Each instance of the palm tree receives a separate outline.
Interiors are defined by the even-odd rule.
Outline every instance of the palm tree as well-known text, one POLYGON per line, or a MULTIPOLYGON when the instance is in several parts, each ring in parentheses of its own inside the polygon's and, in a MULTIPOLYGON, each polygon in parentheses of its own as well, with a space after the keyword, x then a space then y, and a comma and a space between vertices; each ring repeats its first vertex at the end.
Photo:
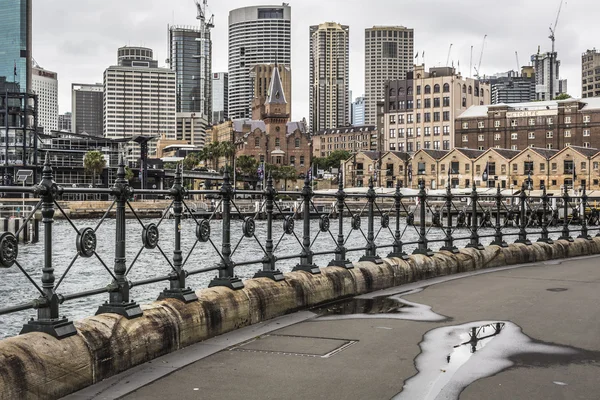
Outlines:
POLYGON ((296 179, 297 175, 297 172, 295 168, 291 166, 282 166, 280 169, 279 174, 281 179, 284 179, 284 185, 285 189, 283 190, 287 190, 287 180, 290 179, 296 179))
POLYGON ((92 185, 95 186, 97 174, 98 176, 106 166, 106 161, 103 154, 99 151, 93 150, 95 151, 88 151, 84 158, 84 168, 86 172, 92 174, 92 185))
POLYGON ((210 158, 210 154, 207 146, 204 146, 200 152, 198 152, 197 156, 199 160, 203 160, 204 162, 204 166, 207 167, 208 167, 208 161, 210 158))
POLYGON ((235 164, 234 157, 236 152, 236 148, 233 142, 221 142, 218 144, 219 148, 220 155, 226 158, 226 164, 233 165, 235 164))
POLYGON ((212 142, 205 146, 205 149, 206 147, 208 153, 209 159, 211 159, 213 163, 213 169, 217 170, 218 166, 218 160, 221 155, 220 153, 220 149, 219 142, 212 142))

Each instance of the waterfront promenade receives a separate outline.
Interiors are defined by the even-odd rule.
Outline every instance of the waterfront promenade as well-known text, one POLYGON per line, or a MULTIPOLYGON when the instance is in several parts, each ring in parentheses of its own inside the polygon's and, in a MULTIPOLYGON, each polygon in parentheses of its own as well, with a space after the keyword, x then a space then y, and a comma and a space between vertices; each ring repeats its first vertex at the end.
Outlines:
POLYGON ((600 289, 600 256, 579 259, 550 261, 519 267, 509 267, 432 279, 365 295, 339 306, 324 307, 329 314, 344 311, 345 315, 319 317, 313 312, 300 312, 217 337, 157 359, 67 397, 71 399, 105 399, 123 396, 127 399, 389 399, 401 392, 406 381, 413 376, 411 392, 406 391, 404 398, 453 398, 469 374, 473 378, 460 395, 460 399, 597 399, 600 386, 600 309, 597 302, 600 289), (477 332, 475 341, 470 335, 471 327, 487 326, 487 332, 477 332), (423 288, 421 292, 397 296, 393 294, 423 288), (417 373, 416 365, 429 366, 417 373), (353 314, 359 311, 367 311, 375 314, 353 314), (425 391, 423 382, 433 385, 425 391), (501 327, 496 335, 494 327, 501 327))

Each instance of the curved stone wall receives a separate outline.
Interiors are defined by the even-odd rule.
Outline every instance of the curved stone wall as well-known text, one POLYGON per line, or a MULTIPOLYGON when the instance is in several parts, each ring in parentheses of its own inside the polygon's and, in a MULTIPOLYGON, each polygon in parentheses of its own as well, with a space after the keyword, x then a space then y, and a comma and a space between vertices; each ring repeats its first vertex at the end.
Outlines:
POLYGON ((535 243, 530 246, 513 244, 506 248, 491 246, 483 250, 463 249, 457 254, 440 252, 431 257, 416 255, 405 261, 397 258, 384 259, 384 263, 378 265, 368 262, 357 262, 351 270, 335 267, 322 268, 320 276, 301 272, 286 273, 286 281, 276 282, 264 278, 245 281, 245 289, 234 292, 226 288, 210 288, 196 291, 200 301, 187 304, 174 300, 161 300, 143 307, 144 317, 128 320, 113 314, 98 315, 76 322, 78 334, 59 341, 45 334, 34 333, 18 336, 0 341, 0 399, 55 399, 71 393, 152 359, 223 333, 323 303, 430 278, 487 268, 596 254, 600 254, 600 237, 591 240, 578 239, 573 242, 557 241, 553 244, 535 243))

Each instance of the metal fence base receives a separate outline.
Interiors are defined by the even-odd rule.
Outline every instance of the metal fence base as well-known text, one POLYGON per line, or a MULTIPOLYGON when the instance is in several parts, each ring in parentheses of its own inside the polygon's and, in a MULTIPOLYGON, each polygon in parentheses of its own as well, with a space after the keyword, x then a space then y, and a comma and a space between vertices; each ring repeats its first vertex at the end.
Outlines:
POLYGON ((62 319, 44 320, 36 320, 32 319, 22 327, 20 334, 24 334, 34 332, 39 332, 48 334, 58 339, 62 339, 77 334, 77 331, 73 323, 66 318, 60 318, 62 319))
POLYGON ((282 272, 278 270, 272 271, 263 271, 261 270, 256 273, 253 277, 254 278, 267 278, 277 282, 285 280, 285 278, 282 272))
POLYGON ((358 260, 361 262, 365 261, 366 262, 371 262, 377 264, 383 264, 383 260, 378 256, 363 256, 358 260))
POLYGON ((165 289, 159 296, 156 300, 172 299, 176 299, 181 301, 187 304, 188 303, 193 302, 198 300, 198 298, 194 291, 190 288, 183 289, 175 290, 165 289))
POLYGON ((532 245, 532 242, 528 239, 524 239, 526 240, 518 240, 514 242, 518 244, 532 245))
POLYGON ((239 290, 244 288, 244 285, 241 279, 237 277, 227 277, 221 278, 217 277, 210 282, 208 286, 209 288, 222 286, 227 287, 233 290, 239 290))
MULTIPOLYGON (((560 236, 558 240, 565 240, 569 242, 574 242, 574 239, 571 237, 560 236)), ((599 236, 600 234, 600 233, 598 234, 599 236)))
MULTIPOLYGON (((464 247, 469 248, 471 248, 479 250, 484 250, 485 248, 482 244, 478 243, 479 244, 469 244, 464 247)), ((528 243, 531 244, 531 242, 528 243)))
POLYGON ((593 240, 591 235, 580 235, 576 238, 582 239, 593 240))
POLYGON ((128 319, 132 319, 137 318, 143 316, 143 312, 138 304, 134 302, 126 303, 110 303, 106 302, 106 303, 98 308, 96 315, 107 313, 112 313, 117 314, 123 316, 128 319))
POLYGON ((450 247, 446 246, 440 248, 440 251, 445 251, 450 252, 454 254, 458 254, 460 252, 458 248, 455 246, 450 247))
POLYGON ((498 246, 503 248, 507 248, 509 246, 507 242, 503 241, 494 241, 489 244, 491 245, 498 246))
POLYGON ((414 250, 412 254, 415 255, 424 255, 430 257, 431 257, 435 254, 434 253, 431 249, 427 248, 428 249, 418 249, 414 250))
POLYGON ((310 265, 300 265, 300 264, 295 267, 294 267, 292 271, 304 271, 314 275, 319 274, 321 273, 320 268, 314 264, 310 265))
POLYGON ((555 241, 549 238, 541 238, 536 241, 540 243, 553 244, 554 242, 555 241))
POLYGON ((353 269, 354 267, 353 263, 348 260, 333 260, 329 262, 328 266, 332 266, 339 267, 347 269, 353 269))

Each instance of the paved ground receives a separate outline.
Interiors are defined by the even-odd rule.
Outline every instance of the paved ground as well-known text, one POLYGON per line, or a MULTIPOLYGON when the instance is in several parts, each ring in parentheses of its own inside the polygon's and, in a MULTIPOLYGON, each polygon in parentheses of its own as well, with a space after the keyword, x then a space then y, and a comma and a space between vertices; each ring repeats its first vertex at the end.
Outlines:
MULTIPOLYGON (((600 258, 587 258, 551 264, 544 264, 477 275, 448 281, 429 286, 421 292, 403 297, 408 301, 431 306, 434 312, 450 318, 441 322, 423 322, 390 318, 369 319, 358 316, 352 319, 321 321, 306 313, 296 317, 303 322, 283 320, 281 325, 290 325, 244 344, 227 348, 180 369, 173 368, 172 373, 125 396, 126 399, 375 399, 389 399, 401 392, 405 381, 416 374, 415 359, 421 352, 420 344, 425 334, 436 328, 479 321, 510 321, 522 328, 522 332, 538 344, 544 343, 570 347, 571 354, 559 355, 533 353, 526 347, 510 358, 512 366, 492 376, 475 381, 460 394, 461 399, 600 399, 600 258)), ((144 381, 134 374, 126 382, 115 380, 112 388, 144 381)), ((485 356, 485 347, 468 362, 471 367, 476 363, 475 356, 485 356)), ((390 294, 407 288, 385 291, 390 294)), ((497 340, 510 333, 501 332, 497 340)), ((445 360, 446 353, 438 356, 445 360)), ((81 394, 77 398, 90 398, 81 394)))

